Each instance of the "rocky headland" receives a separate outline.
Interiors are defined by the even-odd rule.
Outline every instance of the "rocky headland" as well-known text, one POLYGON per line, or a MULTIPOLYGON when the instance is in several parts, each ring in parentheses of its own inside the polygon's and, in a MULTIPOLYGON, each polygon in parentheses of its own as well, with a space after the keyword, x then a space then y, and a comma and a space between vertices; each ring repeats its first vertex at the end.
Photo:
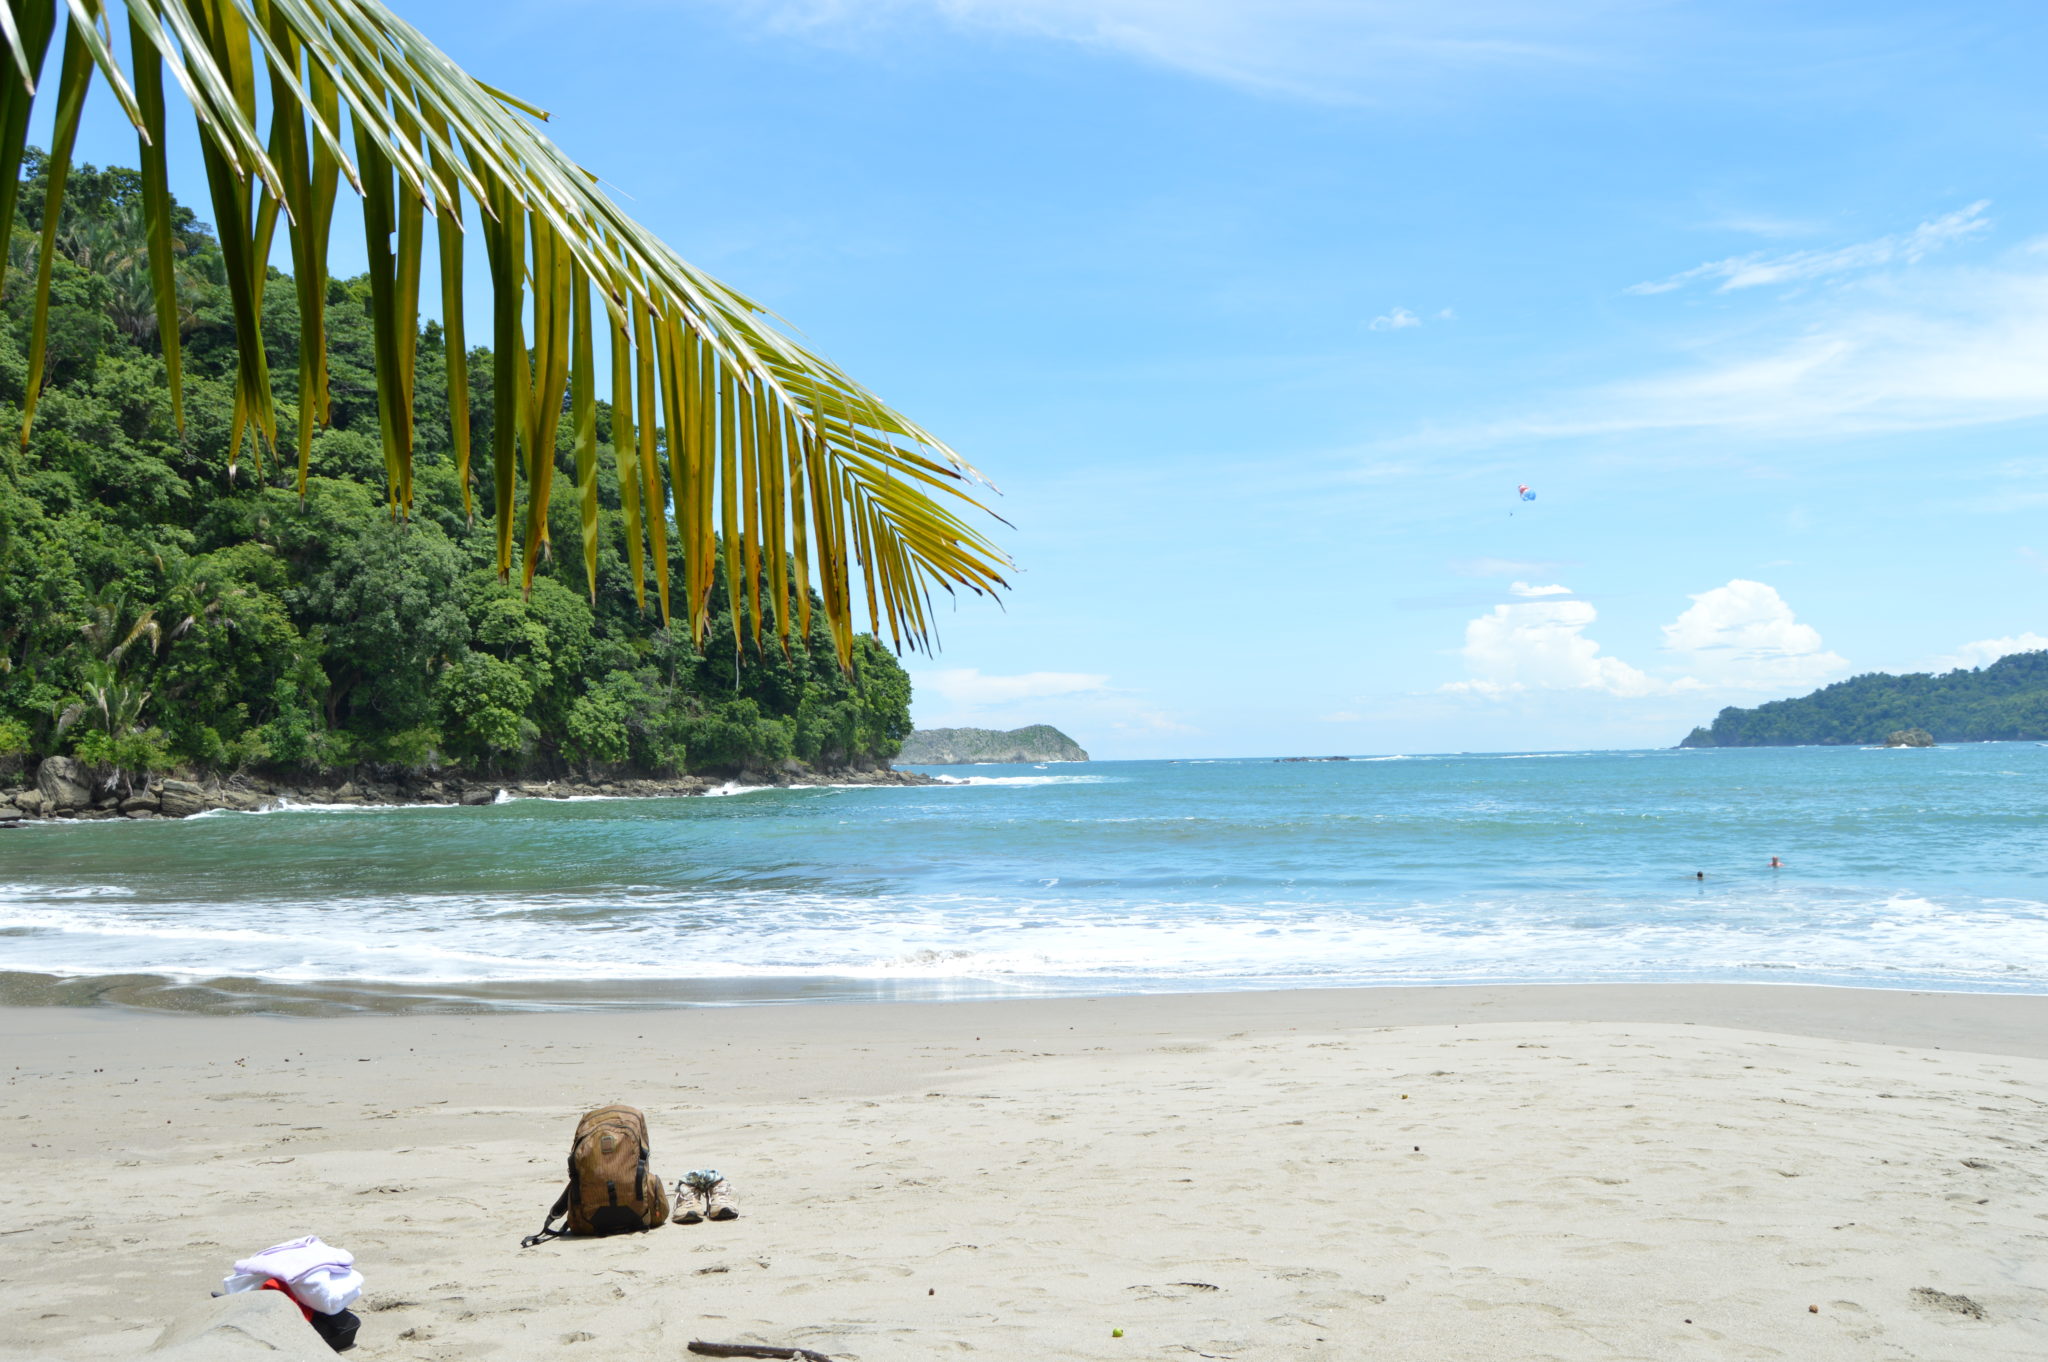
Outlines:
POLYGON ((1090 756, 1071 738, 1050 725, 1038 724, 1007 731, 972 728, 940 728, 914 731, 904 742, 896 761, 920 765, 975 764, 1033 764, 1047 762, 1086 762, 1090 756))

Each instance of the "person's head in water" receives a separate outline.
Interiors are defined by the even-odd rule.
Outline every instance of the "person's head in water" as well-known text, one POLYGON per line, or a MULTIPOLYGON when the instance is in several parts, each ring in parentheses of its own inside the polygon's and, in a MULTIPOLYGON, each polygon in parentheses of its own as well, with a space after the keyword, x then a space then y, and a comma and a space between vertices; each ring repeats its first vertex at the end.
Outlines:
POLYGON ((1696 879, 1703 881, 1706 877, 1704 871, 1696 871, 1696 879))
POLYGON ((1777 869, 1782 867, 1779 856, 1773 855, 1770 859, 1769 868, 1777 869))

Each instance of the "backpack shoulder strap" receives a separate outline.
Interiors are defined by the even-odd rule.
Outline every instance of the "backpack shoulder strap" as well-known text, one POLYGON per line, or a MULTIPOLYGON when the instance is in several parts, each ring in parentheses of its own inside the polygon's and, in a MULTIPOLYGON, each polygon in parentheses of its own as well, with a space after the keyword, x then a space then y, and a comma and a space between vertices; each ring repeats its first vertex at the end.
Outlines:
POLYGON ((565 1217, 569 1208, 571 1189, 565 1188, 547 1214, 542 1228, 534 1234, 522 1239, 521 1248, 529 1248, 555 1237, 564 1237, 567 1233, 566 1228, 556 1228, 554 1222, 565 1217))

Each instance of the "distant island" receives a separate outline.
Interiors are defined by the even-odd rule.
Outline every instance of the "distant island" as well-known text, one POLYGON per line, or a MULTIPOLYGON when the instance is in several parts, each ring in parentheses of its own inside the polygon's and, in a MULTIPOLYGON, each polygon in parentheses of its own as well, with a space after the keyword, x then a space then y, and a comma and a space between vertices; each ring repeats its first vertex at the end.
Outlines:
POLYGON ((942 728, 912 731, 894 760, 900 764, 928 765, 1089 761, 1088 754, 1068 736, 1050 725, 1038 724, 1007 731, 972 728, 942 728))
POLYGON ((2008 655, 1982 668, 1900 675, 1871 673, 1831 685, 1803 697, 1774 701, 1751 708, 1726 707, 1708 727, 1696 728, 1679 746, 1689 748, 1791 745, 1900 745, 2003 740, 2048 740, 2048 650, 2008 655))

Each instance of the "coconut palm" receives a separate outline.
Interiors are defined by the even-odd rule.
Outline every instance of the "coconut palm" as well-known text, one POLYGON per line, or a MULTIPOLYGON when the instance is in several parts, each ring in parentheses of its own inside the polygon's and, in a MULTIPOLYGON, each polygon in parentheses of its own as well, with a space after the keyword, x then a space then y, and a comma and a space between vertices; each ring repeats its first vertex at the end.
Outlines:
POLYGON ((152 693, 135 681, 121 677, 116 662, 95 660, 87 663, 81 670, 82 698, 64 709, 58 718, 57 729, 59 735, 81 719, 88 719, 93 726, 112 737, 123 736, 138 729, 142 712, 152 693))
POLYGON ((162 643, 162 631, 155 606, 142 607, 131 618, 128 597, 118 584, 108 584, 91 605, 80 632, 91 662, 103 661, 117 667, 123 663, 128 652, 138 641, 148 639, 150 653, 155 653, 162 643))
POLYGON ((55 96, 23 438, 42 378, 46 301, 66 178, 87 89, 103 80, 139 132, 150 272, 176 414, 182 422, 176 292, 165 146, 166 73, 194 112, 240 347, 231 467, 243 444, 274 454, 281 440, 259 324, 270 246, 281 221, 289 242, 301 319, 297 457, 302 492, 314 426, 327 412, 324 313, 328 239, 341 180, 360 193, 371 286, 382 439, 392 513, 411 508, 413 390, 421 269, 433 220, 456 460, 466 498, 469 486, 467 342, 461 303, 465 252, 475 226, 494 288, 490 339, 497 408, 490 458, 500 576, 518 561, 527 587, 547 544, 557 415, 571 413, 585 561, 594 584, 598 536, 596 401, 607 377, 629 545, 646 541, 664 619, 669 616, 669 507, 683 566, 682 619, 701 645, 716 571, 759 646, 766 614, 786 647, 792 627, 807 635, 813 578, 843 664, 851 657, 858 576, 872 626, 903 646, 929 647, 932 589, 986 592, 1004 585, 1005 555, 966 520, 980 475, 953 450, 781 329, 757 304, 694 267, 624 213, 536 126, 546 113, 471 76, 377 0, 6 0, 0 82, 0 222, 12 222, 31 103, 55 82, 55 96), (593 360, 598 330, 610 339, 608 375, 593 360), (126 12, 125 63, 109 16, 126 12), (53 76, 42 69, 56 37, 64 39, 53 76))

